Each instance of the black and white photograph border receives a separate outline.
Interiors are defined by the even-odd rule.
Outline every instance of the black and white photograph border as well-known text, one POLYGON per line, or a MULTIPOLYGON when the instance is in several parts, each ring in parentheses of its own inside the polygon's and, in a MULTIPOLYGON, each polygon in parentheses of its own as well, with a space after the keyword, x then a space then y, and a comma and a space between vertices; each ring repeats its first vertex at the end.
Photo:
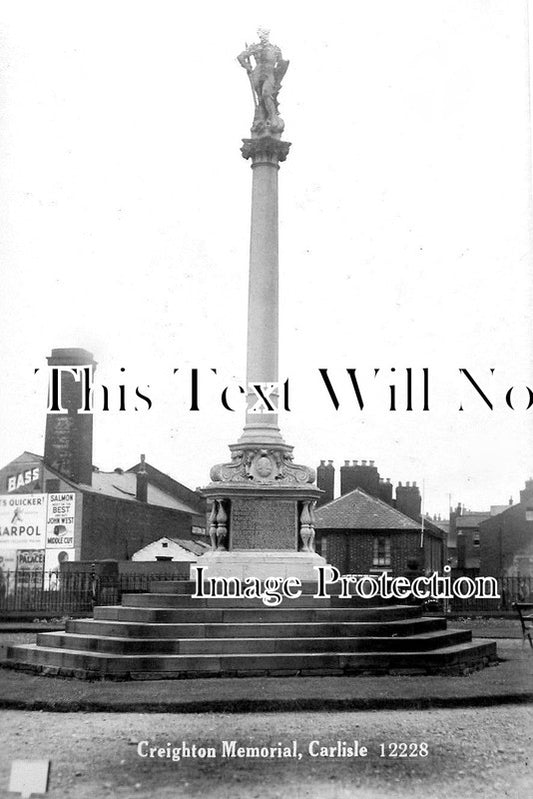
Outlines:
POLYGON ((4 264, 0 337, 4 375, 0 397, 0 796, 271 797, 516 797, 531 788, 533 559, 532 177, 530 3, 525 0, 335 0, 330 4, 216 2, 5 0, 0 7, 1 132, 0 253, 4 264))

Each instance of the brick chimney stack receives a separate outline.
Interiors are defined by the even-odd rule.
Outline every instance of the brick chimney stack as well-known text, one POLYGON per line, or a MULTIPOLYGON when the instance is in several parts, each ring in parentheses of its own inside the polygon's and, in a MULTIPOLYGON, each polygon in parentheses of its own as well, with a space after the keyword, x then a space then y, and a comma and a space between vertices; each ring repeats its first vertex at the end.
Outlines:
POLYGON ((378 488, 379 492, 378 495, 381 500, 392 506, 393 504, 393 486, 389 478, 385 479, 387 480, 380 479, 378 488))
POLYGON ((327 465, 325 460, 321 460, 320 464, 317 468, 317 484, 318 488, 324 491, 317 503, 318 506, 331 502, 334 498, 334 483, 335 471, 332 460, 328 460, 327 465))
POLYGON ((408 481, 404 487, 400 482, 396 489, 396 509, 407 516, 415 520, 420 519, 421 509, 421 497, 420 490, 414 481, 412 485, 408 481))
MULTIPOLYGON (((64 413, 48 413, 46 420, 44 455, 45 463, 74 482, 92 485, 92 475, 93 413, 76 413, 82 406, 82 382, 75 380, 73 375, 61 373, 61 395, 62 407, 68 410, 64 413)), ((92 354, 84 349, 72 348, 52 349, 51 356, 47 358, 49 366, 79 367, 86 366, 97 367, 92 354)))
POLYGON ((141 502, 147 503, 148 499, 148 476, 145 465, 145 455, 141 453, 140 460, 140 466, 136 473, 136 499, 141 502))
POLYGON ((341 495, 351 492, 356 488, 360 488, 372 496, 379 497, 379 473, 373 461, 362 460, 360 464, 355 459, 350 466, 350 461, 345 461, 345 465, 341 469, 341 495))
POLYGON ((527 501, 533 500, 533 479, 529 478, 525 483, 525 488, 520 491, 520 503, 529 502, 527 501))

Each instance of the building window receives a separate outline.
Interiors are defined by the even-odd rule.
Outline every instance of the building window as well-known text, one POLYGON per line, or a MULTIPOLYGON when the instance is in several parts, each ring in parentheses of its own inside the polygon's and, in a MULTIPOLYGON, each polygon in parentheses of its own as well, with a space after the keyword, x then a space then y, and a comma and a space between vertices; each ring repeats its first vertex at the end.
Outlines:
POLYGON ((164 548, 168 548, 168 542, 162 542, 162 547, 164 548))
POLYGON ((373 547, 373 566, 382 566, 387 567, 391 565, 391 548, 390 537, 386 536, 379 536, 374 538, 373 547))
POLYGON ((526 521, 533 521, 533 507, 527 507, 526 510, 525 514, 526 516, 526 521))
POLYGON ((479 547, 480 545, 480 537, 479 533, 474 533, 473 536, 473 546, 475 547, 479 547))

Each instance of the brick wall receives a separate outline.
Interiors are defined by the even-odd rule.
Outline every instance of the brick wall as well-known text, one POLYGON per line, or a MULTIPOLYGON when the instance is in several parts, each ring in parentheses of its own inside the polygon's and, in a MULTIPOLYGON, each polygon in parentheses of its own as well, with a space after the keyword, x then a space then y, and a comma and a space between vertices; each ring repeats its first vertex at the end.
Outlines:
POLYGON ((526 514, 528 504, 521 503, 512 506, 507 510, 480 523, 480 574, 485 575, 499 576, 503 574, 512 574, 515 555, 526 554, 533 554, 533 521, 528 521, 526 514))
POLYGON ((319 551, 326 559, 329 564, 336 567, 342 573, 346 573, 348 537, 342 532, 326 531, 320 531, 320 536, 321 544, 319 551))
POLYGON ((426 531, 424 538, 424 560, 423 567, 430 572, 437 571, 442 574, 446 555, 444 537, 440 538, 431 534, 426 531))
POLYGON ((416 531, 367 531, 357 530, 329 531, 321 530, 321 536, 322 542, 327 539, 326 547, 322 544, 322 551, 328 562, 342 573, 367 573, 377 568, 373 565, 374 547, 374 540, 376 536, 390 536, 391 544, 391 569, 394 575, 401 575, 408 571, 408 561, 415 560, 419 561, 421 568, 425 568, 423 554, 420 548, 420 533, 416 531))
POLYGON ((181 511, 159 507, 134 501, 117 499, 102 495, 84 494, 83 501, 82 541, 80 558, 84 560, 113 558, 119 560, 127 560, 143 546, 164 536, 191 539, 191 516, 181 511))

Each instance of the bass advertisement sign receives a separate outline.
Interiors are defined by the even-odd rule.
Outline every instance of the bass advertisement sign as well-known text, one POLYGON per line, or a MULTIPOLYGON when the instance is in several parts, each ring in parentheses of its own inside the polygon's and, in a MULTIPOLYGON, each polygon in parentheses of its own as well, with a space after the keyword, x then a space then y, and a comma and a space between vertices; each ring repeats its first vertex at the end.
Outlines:
POLYGON ((20 495, 0 495, 0 550, 7 549, 44 549, 47 514, 47 494, 22 494, 20 495))

